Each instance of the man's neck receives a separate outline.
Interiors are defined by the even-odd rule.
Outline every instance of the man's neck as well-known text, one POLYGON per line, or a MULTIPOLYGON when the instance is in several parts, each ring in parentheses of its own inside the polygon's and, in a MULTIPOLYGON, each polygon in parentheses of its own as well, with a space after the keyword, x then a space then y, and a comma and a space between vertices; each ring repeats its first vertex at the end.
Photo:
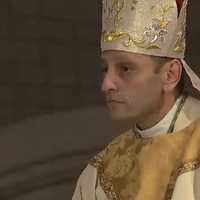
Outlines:
POLYGON ((175 103, 176 101, 176 97, 174 96, 169 97, 171 98, 164 98, 162 103, 159 104, 161 105, 158 105, 157 109, 153 111, 149 112, 149 114, 145 114, 144 117, 137 121, 137 127, 143 130, 151 128, 161 121, 165 116, 171 109, 175 103))

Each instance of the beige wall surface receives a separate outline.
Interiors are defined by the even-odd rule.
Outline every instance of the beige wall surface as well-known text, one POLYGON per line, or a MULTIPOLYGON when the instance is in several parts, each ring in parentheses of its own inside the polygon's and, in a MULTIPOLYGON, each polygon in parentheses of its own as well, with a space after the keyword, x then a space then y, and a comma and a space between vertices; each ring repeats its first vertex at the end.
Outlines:
MULTIPOLYGON (((76 1, 62 0, 7 0, 0 2, 0 64, 1 68, 0 81, 0 200, 62 200, 71 199, 72 192, 77 178, 89 159, 114 137, 131 125, 112 121, 104 105, 104 101, 100 91, 101 72, 99 58, 100 15, 101 0, 80 0, 76 1)), ((200 69, 200 45, 199 41, 200 31, 199 21, 200 15, 199 11, 200 1, 189 1, 187 52, 186 58, 193 68, 199 73, 200 69)))

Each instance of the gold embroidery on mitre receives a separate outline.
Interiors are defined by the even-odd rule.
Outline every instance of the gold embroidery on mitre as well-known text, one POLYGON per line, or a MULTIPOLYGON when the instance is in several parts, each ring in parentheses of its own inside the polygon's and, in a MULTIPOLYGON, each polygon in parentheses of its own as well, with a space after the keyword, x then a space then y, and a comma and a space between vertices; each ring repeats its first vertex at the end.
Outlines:
POLYGON ((133 11, 134 10, 136 5, 138 2, 137 0, 132 0, 131 10, 133 11))
MULTIPOLYGON (((140 48, 151 49, 159 49, 161 48, 159 44, 159 42, 164 42, 165 40, 165 36, 166 36, 168 32, 167 28, 169 23, 168 15, 170 11, 175 6, 167 5, 157 5, 152 7, 152 13, 153 15, 152 20, 152 24, 149 26, 144 27, 143 35, 139 37, 136 33, 134 35, 120 28, 123 19, 121 15, 125 5, 125 0, 120 4, 121 0, 115 1, 113 0, 113 2, 118 2, 117 7, 112 6, 110 9, 108 6, 104 1, 104 14, 106 14, 106 10, 108 10, 105 22, 108 26, 108 27, 112 27, 115 28, 110 31, 103 31, 102 33, 102 37, 103 41, 108 43, 113 42, 114 42, 121 39, 123 40, 122 44, 126 47, 129 47, 136 46, 140 48), (116 13, 114 14, 109 14, 111 13, 116 13)), ((138 1, 134 1, 135 5, 138 1)), ((110 0, 106 0, 107 4, 108 2, 110 0)))
POLYGON ((187 172, 195 170, 200 167, 200 160, 198 159, 190 162, 188 162, 184 164, 176 170, 174 172, 172 175, 169 183, 168 186, 165 198, 165 200, 171 200, 173 193, 176 182, 178 177, 183 174, 187 172))
POLYGON ((108 26, 113 25, 116 29, 120 24, 123 18, 122 17, 122 12, 125 7, 125 1, 127 0, 103 0, 103 6, 105 18, 105 22, 108 26))
POLYGON ((177 33, 177 37, 176 46, 174 49, 175 52, 180 53, 184 52, 185 50, 185 33, 181 31, 177 33))
POLYGON ((182 15, 180 17, 181 22, 180 23, 180 29, 177 33, 177 39, 176 39, 174 51, 178 53, 181 53, 185 51, 185 48, 186 44, 185 46, 186 30, 186 19, 187 11, 186 13, 187 5, 187 0, 185 0, 184 4, 183 5, 183 13, 181 13, 182 15))

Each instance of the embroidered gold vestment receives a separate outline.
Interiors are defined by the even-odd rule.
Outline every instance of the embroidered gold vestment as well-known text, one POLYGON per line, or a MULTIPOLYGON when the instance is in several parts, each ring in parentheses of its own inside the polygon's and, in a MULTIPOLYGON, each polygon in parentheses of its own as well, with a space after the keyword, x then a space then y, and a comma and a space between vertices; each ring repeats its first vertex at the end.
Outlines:
POLYGON ((94 158, 90 163, 97 168, 100 183, 109 200, 115 199, 126 200, 167 200, 171 199, 175 183, 178 176, 187 171, 196 169, 200 164, 200 120, 197 120, 188 127, 181 131, 171 134, 159 136, 149 139, 136 138, 134 134, 130 131, 118 137, 103 151, 94 158))
POLYGON ((105 149, 92 159, 79 178, 75 192, 72 199, 75 200, 200 200, 200 102, 192 97, 188 97, 180 113, 175 125, 174 133, 161 135, 149 138, 137 138, 132 130, 127 131, 116 138, 105 149))

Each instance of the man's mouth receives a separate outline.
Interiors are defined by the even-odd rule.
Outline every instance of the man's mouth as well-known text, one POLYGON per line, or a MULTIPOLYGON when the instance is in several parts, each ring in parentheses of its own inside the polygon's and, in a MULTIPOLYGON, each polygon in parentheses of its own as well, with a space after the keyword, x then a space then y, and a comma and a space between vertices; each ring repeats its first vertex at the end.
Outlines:
POLYGON ((125 102, 118 100, 112 99, 107 100, 107 103, 109 104, 112 103, 110 104, 115 103, 121 104, 125 103, 125 102))

